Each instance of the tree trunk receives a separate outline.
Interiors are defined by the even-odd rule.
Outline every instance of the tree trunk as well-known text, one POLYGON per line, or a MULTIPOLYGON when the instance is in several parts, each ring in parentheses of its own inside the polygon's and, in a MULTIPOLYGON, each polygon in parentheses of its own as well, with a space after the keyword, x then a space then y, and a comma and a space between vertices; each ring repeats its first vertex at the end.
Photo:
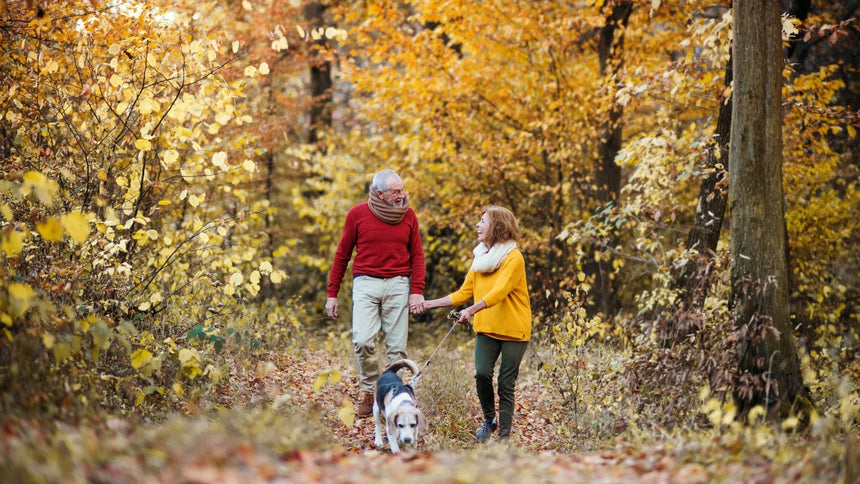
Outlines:
MULTIPOLYGON (((603 206, 616 201, 621 183, 621 171, 615 160, 622 144, 622 123, 623 107, 619 104, 613 103, 601 128, 601 138, 598 145, 598 163, 595 176, 597 201, 603 206)), ((632 1, 619 2, 613 7, 611 13, 607 16, 605 25, 600 32, 598 48, 599 59, 603 76, 611 82, 615 82, 615 76, 622 66, 622 57, 624 34, 633 6, 632 1)), ((612 316, 616 311, 616 303, 611 279, 612 263, 609 254, 602 254, 600 260, 593 260, 584 266, 584 271, 595 278, 592 293, 594 309, 608 316, 612 316)))
MULTIPOLYGON (((324 128, 330 128, 332 123, 331 106, 331 91, 333 84, 331 76, 331 63, 323 58, 317 57, 312 59, 310 70, 311 105, 309 115, 308 143, 313 144, 319 142, 319 131, 324 128)), ((323 14, 326 8, 321 2, 315 1, 307 4, 304 8, 305 17, 312 26, 319 27, 324 25, 323 14)), ((324 43, 324 39, 314 42, 320 45, 324 43)))
POLYGON ((731 235, 731 308, 740 343, 739 379, 734 388, 734 395, 742 414, 757 405, 763 405, 772 417, 785 416, 805 393, 790 320, 787 249, 782 178, 782 78, 783 64, 780 9, 779 3, 756 0, 735 0, 734 5, 733 50, 734 83, 730 151, 731 163, 729 197, 731 235))
MULTIPOLYGON (((713 145, 707 155, 707 164, 710 174, 703 180, 697 202, 693 225, 688 234, 686 250, 696 250, 705 263, 699 264, 695 259, 687 261, 682 267, 676 279, 676 287, 683 291, 682 306, 688 308, 697 306, 704 295, 707 274, 699 273, 699 267, 711 267, 706 262, 710 260, 717 247, 725 214, 728 193, 729 145, 731 137, 732 97, 729 93, 727 98, 722 100, 719 111, 713 145)), ((725 69, 725 85, 730 87, 733 79, 732 61, 731 55, 725 69)))

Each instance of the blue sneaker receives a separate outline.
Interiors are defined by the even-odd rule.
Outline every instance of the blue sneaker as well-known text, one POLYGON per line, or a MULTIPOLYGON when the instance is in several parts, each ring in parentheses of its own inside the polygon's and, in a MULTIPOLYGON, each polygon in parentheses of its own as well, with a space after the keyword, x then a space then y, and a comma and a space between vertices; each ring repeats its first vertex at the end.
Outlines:
POLYGON ((476 434, 476 438, 479 442, 484 443, 489 440, 493 432, 498 428, 497 420, 495 417, 491 420, 485 420, 481 427, 478 430, 476 434))

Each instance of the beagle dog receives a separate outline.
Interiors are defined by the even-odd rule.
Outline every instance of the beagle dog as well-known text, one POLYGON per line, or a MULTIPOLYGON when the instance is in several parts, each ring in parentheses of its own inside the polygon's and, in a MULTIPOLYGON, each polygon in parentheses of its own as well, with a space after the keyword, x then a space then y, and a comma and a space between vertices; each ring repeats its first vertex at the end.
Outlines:
POLYGON ((384 426, 391 453, 395 454, 399 452, 401 445, 408 446, 417 445, 419 438, 426 432, 427 426, 426 420, 415 402, 414 391, 411 385, 403 383, 396 371, 407 367, 412 373, 413 377, 418 374, 419 370, 415 362, 407 359, 400 359, 389 365, 376 382, 375 400, 373 407, 373 413, 375 425, 375 444, 379 449, 384 445, 382 430, 384 426))

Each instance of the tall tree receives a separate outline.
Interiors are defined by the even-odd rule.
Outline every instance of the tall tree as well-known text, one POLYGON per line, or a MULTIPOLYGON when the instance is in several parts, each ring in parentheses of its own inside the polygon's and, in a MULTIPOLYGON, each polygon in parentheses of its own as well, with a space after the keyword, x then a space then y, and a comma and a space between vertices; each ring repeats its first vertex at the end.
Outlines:
MULTIPOLYGON (((311 98, 309 128, 307 142, 311 144, 317 143, 320 138, 320 131, 330 128, 332 123, 331 108, 331 91, 333 84, 331 76, 331 63, 325 54, 320 55, 320 50, 316 49, 311 61, 310 70, 310 84, 311 98)), ((323 17, 326 8, 322 2, 312 1, 305 5, 304 9, 305 17, 313 28, 321 28, 325 25, 323 17)), ((320 46, 325 46, 324 36, 314 43, 320 46)))
MULTIPOLYGON (((616 102, 611 102, 600 130, 601 136, 597 148, 598 157, 595 178, 597 201, 604 205, 616 202, 621 186, 621 167, 614 161, 622 145, 622 126, 623 104, 616 102)), ((598 55, 601 73, 611 83, 618 83, 617 77, 623 66, 623 53, 624 35, 634 4, 629 1, 622 1, 613 5, 607 14, 605 24, 600 30, 598 42, 598 55)), ((595 282, 593 290, 594 308, 610 317, 617 309, 614 301, 611 277, 613 272, 611 260, 604 256, 595 258, 584 267, 586 273, 594 276, 595 282)), ((617 89, 611 89, 610 92, 613 97, 617 89)))
MULTIPOLYGON (((689 231, 685 248, 689 251, 695 251, 707 259, 711 258, 710 254, 715 253, 723 224, 727 202, 728 164, 732 114, 732 101, 730 90, 726 89, 726 97, 721 103, 718 114, 716 129, 713 138, 713 143, 707 154, 708 175, 702 182, 697 201, 693 225, 689 231)), ((682 301, 685 306, 695 305, 701 293, 697 289, 706 277, 698 271, 699 264, 690 259, 681 267, 675 285, 683 291, 684 297, 682 301)), ((725 86, 730 88, 733 78, 732 61, 730 57, 725 69, 725 86)), ((706 268, 710 264, 703 264, 706 268)))
POLYGON ((731 305, 735 324, 741 336, 739 371, 741 376, 733 394, 741 410, 746 411, 757 405, 764 405, 773 417, 786 415, 805 393, 790 320, 788 276, 787 243, 782 175, 782 85, 783 57, 779 3, 754 0, 734 1, 733 56, 735 108, 732 113, 730 152, 729 196, 731 240, 731 305))

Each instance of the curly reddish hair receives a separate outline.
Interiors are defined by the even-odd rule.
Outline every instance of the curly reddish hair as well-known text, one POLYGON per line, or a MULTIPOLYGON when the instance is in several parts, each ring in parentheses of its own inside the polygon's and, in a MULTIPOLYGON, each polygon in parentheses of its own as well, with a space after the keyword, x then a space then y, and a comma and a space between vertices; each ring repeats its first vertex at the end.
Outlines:
POLYGON ((506 208, 494 205, 483 208, 482 215, 487 215, 489 228, 488 232, 485 236, 485 242, 488 246, 492 246, 498 243, 510 241, 519 241, 520 234, 517 220, 513 213, 506 208))

